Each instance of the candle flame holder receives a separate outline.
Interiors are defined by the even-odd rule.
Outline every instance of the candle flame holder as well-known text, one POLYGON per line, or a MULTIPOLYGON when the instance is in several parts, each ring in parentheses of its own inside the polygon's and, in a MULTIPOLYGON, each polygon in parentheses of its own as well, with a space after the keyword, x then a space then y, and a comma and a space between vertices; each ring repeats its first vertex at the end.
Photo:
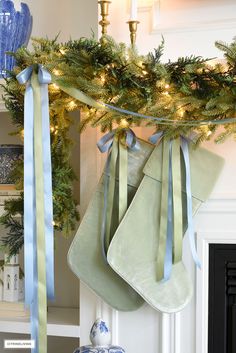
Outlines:
POLYGON ((137 29, 138 25, 140 22, 136 20, 129 20, 127 23, 129 26, 130 35, 131 43, 132 46, 135 46, 137 35, 137 29))
POLYGON ((111 1, 103 0, 99 1, 98 0, 98 4, 100 5, 102 19, 99 23, 99 24, 102 28, 102 35, 108 34, 107 33, 107 28, 110 23, 107 19, 107 18, 109 14, 109 6, 111 3, 111 1))

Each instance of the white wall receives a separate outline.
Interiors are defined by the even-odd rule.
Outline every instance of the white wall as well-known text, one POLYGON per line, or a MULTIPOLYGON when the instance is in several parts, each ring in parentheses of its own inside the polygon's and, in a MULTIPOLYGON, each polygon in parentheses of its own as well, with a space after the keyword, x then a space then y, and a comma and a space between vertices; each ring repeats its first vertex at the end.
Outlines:
MULTIPOLYGON (((156 24, 156 20, 155 15, 158 1, 152 0, 138 0, 141 5, 138 12, 138 18, 140 23, 138 27, 137 46, 140 53, 147 53, 160 43, 162 34, 165 40, 165 51, 164 60, 171 59, 175 59, 179 56, 192 55, 190 54, 201 55, 208 57, 213 57, 221 55, 218 50, 214 47, 214 42, 217 40, 231 41, 235 34, 236 15, 234 16, 236 9, 235 1, 228 0, 210 1, 206 0, 202 1, 198 0, 193 1, 179 0, 160 0, 160 23, 156 24)), ((129 8, 127 0, 120 0, 118 1, 113 1, 110 7, 110 23, 109 33, 118 41, 129 43, 129 35, 128 26, 126 22, 129 18, 129 8)))
MULTIPOLYGON (((42 0, 38 1, 34 0, 24 0, 28 5, 33 16, 33 27, 32 36, 55 38, 58 33, 60 32, 59 41, 65 41, 71 39, 69 38, 76 39, 85 36, 90 36, 92 30, 94 31, 96 36, 97 30, 97 8, 95 0, 66 0, 68 1, 60 0, 42 0)), ((19 7, 20 0, 15 0, 16 5, 19 7)))

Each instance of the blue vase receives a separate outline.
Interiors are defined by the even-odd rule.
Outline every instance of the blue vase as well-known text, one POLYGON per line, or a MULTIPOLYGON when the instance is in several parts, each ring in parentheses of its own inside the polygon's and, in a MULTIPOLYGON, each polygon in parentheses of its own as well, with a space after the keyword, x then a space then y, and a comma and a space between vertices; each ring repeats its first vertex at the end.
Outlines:
POLYGON ((19 47, 23 46, 27 46, 31 34, 32 28, 32 17, 28 7, 26 3, 21 3, 21 11, 15 11, 13 0, 0 0, 0 77, 7 77, 7 71, 12 71, 15 63, 14 59, 11 55, 7 55, 6 52, 15 52, 19 47))

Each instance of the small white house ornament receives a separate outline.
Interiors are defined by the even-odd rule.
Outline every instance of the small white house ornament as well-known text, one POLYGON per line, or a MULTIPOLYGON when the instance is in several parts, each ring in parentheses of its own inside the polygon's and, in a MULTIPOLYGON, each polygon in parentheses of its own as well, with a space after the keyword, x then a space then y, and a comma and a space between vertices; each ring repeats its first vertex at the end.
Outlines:
POLYGON ((101 319, 97 319, 94 323, 91 329, 90 334, 90 338, 92 345, 83 346, 77 349, 74 353, 125 353, 124 349, 118 346, 115 346, 111 345, 111 334, 109 329, 105 322, 101 319))
POLYGON ((17 302, 19 299, 19 270, 18 255, 11 257, 7 256, 9 255, 5 255, 5 260, 3 278, 3 300, 6 301, 13 302, 17 302))

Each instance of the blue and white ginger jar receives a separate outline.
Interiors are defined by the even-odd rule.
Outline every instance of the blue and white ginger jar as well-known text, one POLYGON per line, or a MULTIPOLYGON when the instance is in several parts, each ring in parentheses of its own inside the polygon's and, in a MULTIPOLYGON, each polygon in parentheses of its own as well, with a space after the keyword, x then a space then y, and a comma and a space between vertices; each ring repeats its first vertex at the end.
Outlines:
POLYGON ((90 334, 90 339, 92 343, 92 345, 83 346, 77 349, 74 353, 125 353, 124 349, 118 346, 111 345, 111 335, 110 331, 105 322, 101 319, 97 319, 94 323, 91 329, 90 334))
POLYGON ((23 46, 27 46, 31 34, 32 28, 32 17, 30 11, 26 3, 21 3, 21 11, 16 11, 12 0, 0 0, 0 77, 7 77, 7 71, 12 71, 15 63, 14 59, 11 55, 7 55, 6 52, 15 52, 19 47, 23 46))

